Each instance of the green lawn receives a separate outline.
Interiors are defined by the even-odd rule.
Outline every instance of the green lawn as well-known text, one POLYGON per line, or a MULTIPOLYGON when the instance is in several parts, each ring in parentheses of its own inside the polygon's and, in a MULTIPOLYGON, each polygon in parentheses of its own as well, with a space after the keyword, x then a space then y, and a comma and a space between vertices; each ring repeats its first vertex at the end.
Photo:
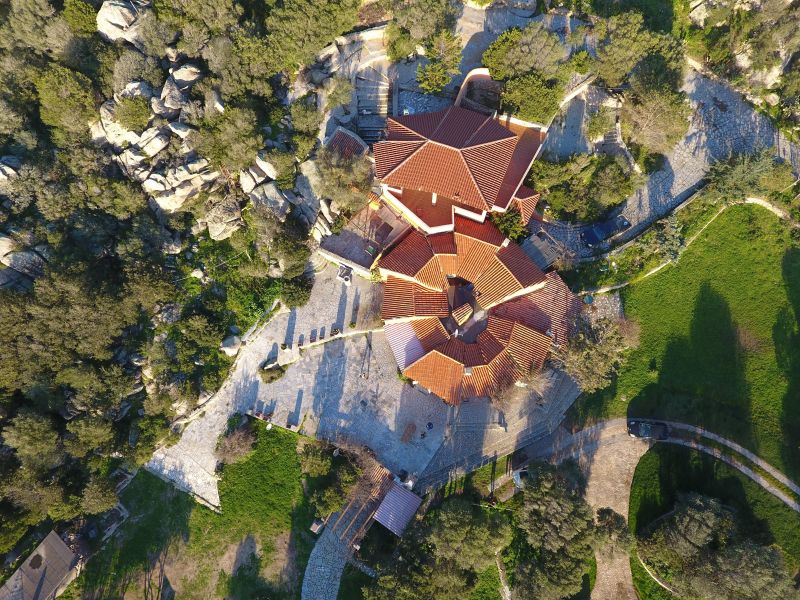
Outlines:
MULTIPOLYGON (((637 466, 631 489, 629 516, 629 526, 633 532, 639 533, 653 520, 672 509, 679 493, 691 491, 718 498, 725 504, 736 509, 742 533, 760 544, 778 544, 783 550, 787 562, 794 571, 800 566, 800 531, 797 514, 745 476, 722 462, 702 453, 683 447, 665 444, 659 444, 645 454, 637 466)), ((632 564, 634 583, 643 600, 667 600, 673 597, 654 582, 633 557, 632 564)))
POLYGON ((800 311, 800 250, 792 242, 788 231, 773 214, 757 206, 735 206, 721 214, 685 252, 678 263, 622 291, 626 314, 641 324, 641 344, 629 355, 616 380, 605 390, 579 399, 570 415, 575 426, 608 417, 630 415, 673 419, 700 425, 743 444, 796 479, 800 473, 800 335, 797 324, 800 311))
POLYGON ((159 558, 187 565, 184 579, 168 582, 172 587, 180 589, 182 598, 211 598, 216 597, 249 598, 266 593, 272 598, 292 597, 284 590, 276 589, 261 577, 260 570, 274 559, 276 538, 289 536, 296 552, 295 565, 301 575, 313 544, 304 536, 313 518, 313 512, 305 500, 301 484, 302 476, 297 452, 298 435, 276 428, 269 431, 257 422, 258 440, 254 451, 243 461, 226 467, 220 482, 221 513, 213 512, 149 473, 141 471, 123 494, 122 500, 132 516, 114 537, 88 564, 82 576, 70 588, 68 597, 79 598, 81 593, 94 597, 115 597, 126 591, 137 592, 147 584, 157 586, 159 558), (250 535, 261 548, 261 558, 241 561, 244 566, 236 573, 221 573, 219 562, 225 552, 239 545, 250 535))

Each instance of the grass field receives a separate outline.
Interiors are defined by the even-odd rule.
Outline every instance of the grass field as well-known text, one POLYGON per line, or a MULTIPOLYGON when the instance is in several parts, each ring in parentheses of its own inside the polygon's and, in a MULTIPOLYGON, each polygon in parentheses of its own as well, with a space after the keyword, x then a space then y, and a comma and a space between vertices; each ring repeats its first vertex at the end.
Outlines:
POLYGON ((630 353, 615 381, 603 391, 581 398, 570 413, 573 424, 578 426, 607 417, 630 415, 673 419, 699 425, 741 443, 796 479, 800 473, 800 334, 797 327, 800 310, 800 250, 792 242, 788 230, 769 212, 757 206, 734 206, 718 217, 683 255, 678 263, 622 291, 626 314, 641 323, 641 345, 630 353))
POLYGON ((297 452, 297 434, 278 429, 268 431, 257 423, 258 439, 255 449, 244 461, 225 467, 220 483, 221 513, 214 512, 195 503, 190 497, 146 472, 140 472, 123 494, 122 500, 132 516, 114 537, 88 564, 83 574, 68 591, 68 598, 95 597, 144 597, 145 587, 150 593, 168 586, 178 591, 179 598, 254 598, 268 594, 270 598, 292 598, 295 594, 276 582, 282 576, 301 575, 313 542, 304 535, 313 518, 313 511, 305 501, 301 484, 302 476, 297 452))
MULTIPOLYGON (((727 465, 706 455, 684 447, 662 444, 654 447, 643 456, 636 469, 631 490, 629 516, 629 526, 633 532, 639 532, 655 519, 672 509, 679 493, 692 491, 718 498, 725 504, 736 509, 742 533, 758 543, 766 545, 775 543, 783 549, 786 562, 795 570, 800 566, 800 531, 797 514, 745 476, 727 465)), ((633 557, 631 562, 635 586, 643 600, 668 600, 674 597, 658 586, 633 557)))

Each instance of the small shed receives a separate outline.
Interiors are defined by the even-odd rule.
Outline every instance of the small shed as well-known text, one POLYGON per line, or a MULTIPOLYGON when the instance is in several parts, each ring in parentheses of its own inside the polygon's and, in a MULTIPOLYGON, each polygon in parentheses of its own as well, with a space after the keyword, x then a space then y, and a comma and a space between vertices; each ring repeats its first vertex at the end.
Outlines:
POLYGON ((51 531, 48 535, 9 579, 0 589, 0 600, 50 600, 56 598, 78 574, 78 558, 62 540, 55 531, 51 531))
POLYGON ((400 538, 422 502, 421 498, 395 481, 385 496, 374 515, 374 519, 400 538))

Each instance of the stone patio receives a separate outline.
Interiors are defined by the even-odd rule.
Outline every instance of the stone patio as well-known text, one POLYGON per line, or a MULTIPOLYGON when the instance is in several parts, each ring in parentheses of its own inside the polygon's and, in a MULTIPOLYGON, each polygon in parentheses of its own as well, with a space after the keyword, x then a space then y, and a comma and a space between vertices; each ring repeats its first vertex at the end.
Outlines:
POLYGON ((381 329, 378 314, 384 287, 356 277, 349 288, 336 280, 336 268, 330 264, 317 277, 311 298, 306 306, 279 314, 247 339, 229 377, 214 397, 196 411, 195 418, 186 427, 179 442, 173 446, 159 449, 147 465, 149 470, 169 480, 212 506, 219 506, 214 446, 232 414, 254 410, 273 414, 273 423, 331 440, 344 440, 371 448, 382 463, 395 472, 420 473, 441 444, 450 410, 439 400, 405 384, 397 378, 395 361, 381 329), (258 371, 263 362, 297 358, 280 380, 268 385, 261 381, 258 371), (329 337, 334 327, 343 332, 343 336, 309 348, 313 340, 329 337))

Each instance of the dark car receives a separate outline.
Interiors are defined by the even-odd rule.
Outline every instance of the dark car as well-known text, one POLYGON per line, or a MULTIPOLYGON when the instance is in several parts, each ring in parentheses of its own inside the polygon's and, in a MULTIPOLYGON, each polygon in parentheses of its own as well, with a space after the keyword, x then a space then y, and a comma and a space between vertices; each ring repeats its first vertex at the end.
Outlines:
POLYGON ((630 419, 627 424, 628 434, 632 437, 643 439, 664 440, 668 438, 670 431, 666 423, 660 422, 638 420, 630 419))
POLYGON ((581 238, 588 247, 592 248, 598 245, 602 242, 619 233, 627 229, 631 226, 629 221, 623 215, 620 215, 608 221, 594 225, 580 234, 581 238))

